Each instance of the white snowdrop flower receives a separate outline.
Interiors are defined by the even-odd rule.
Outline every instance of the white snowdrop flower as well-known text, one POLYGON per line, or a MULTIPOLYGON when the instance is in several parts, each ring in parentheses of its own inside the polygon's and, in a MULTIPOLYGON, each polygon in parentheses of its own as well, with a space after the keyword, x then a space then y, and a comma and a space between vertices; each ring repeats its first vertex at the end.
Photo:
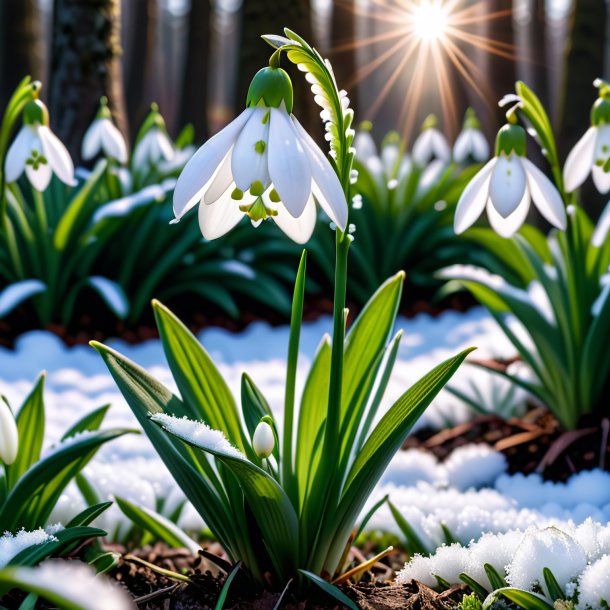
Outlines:
POLYGON ((587 567, 580 576, 578 580, 578 599, 577 610, 594 610, 600 608, 606 608, 610 606, 610 555, 605 555, 587 567))
POLYGON ((468 108, 465 115, 462 132, 458 136, 454 144, 453 151, 453 157, 456 163, 465 163, 469 158, 479 163, 486 161, 489 157, 490 152, 488 142, 481 130, 481 126, 475 112, 472 108, 468 108))
POLYGON ((545 566, 552 572, 560 587, 565 590, 567 584, 581 573, 587 565, 587 558, 584 550, 572 537, 555 527, 549 527, 542 530, 534 530, 527 532, 515 553, 507 572, 507 582, 514 587, 530 590, 536 585, 540 586, 546 595, 549 596, 543 573, 545 566))
POLYGON ((353 146, 356 152, 356 158, 363 164, 368 165, 369 160, 378 158, 378 153, 376 145, 371 132, 372 128, 372 123, 369 121, 363 121, 356 132, 353 142, 353 146))
POLYGON ((83 159, 88 160, 92 159, 99 154, 102 154, 117 161, 122 164, 126 163, 128 159, 127 146, 124 138, 120 131, 113 122, 111 113, 108 107, 108 102, 106 97, 102 97, 100 101, 100 106, 96 116, 83 137, 81 154, 83 159))
POLYGON ((147 170, 152 167, 155 167, 164 162, 168 162, 172 160, 175 154, 174 146, 167 132, 165 122, 158 109, 157 105, 153 103, 149 114, 145 120, 141 128, 138 136, 133 154, 132 165, 136 170, 147 170))
POLYGON ((567 158, 563 171, 565 190, 570 193, 580 187, 591 173, 597 191, 604 194, 610 191, 610 87, 606 82, 598 81, 599 95, 591 111, 591 126, 574 146, 567 158))
POLYGON ((199 224, 205 238, 212 240, 230 231, 246 214, 256 226, 269 217, 296 243, 305 243, 311 237, 316 221, 316 200, 334 223, 344 231, 347 224, 348 206, 341 184, 328 159, 305 130, 291 113, 293 104, 292 84, 286 72, 278 67, 270 66, 259 71, 250 85, 247 98, 247 108, 227 126, 203 145, 186 165, 177 182, 173 201, 176 220, 180 218, 199 202, 199 224))
POLYGON ((554 226, 561 229, 566 229, 566 212, 561 196, 550 180, 532 163, 525 157, 526 147, 526 132, 521 126, 507 123, 498 133, 496 144, 496 155, 477 173, 464 190, 457 205, 454 221, 454 230, 459 235, 471 226, 486 209, 489 221, 493 229, 502 237, 510 237, 519 229, 525 220, 532 200, 539 211, 554 226))
POLYGON ((422 167, 428 164, 433 158, 447 162, 451 159, 451 150, 446 138, 438 129, 438 121, 435 115, 431 114, 424 121, 421 132, 415 141, 412 151, 412 158, 415 163, 422 167))
POLYGON ((27 103, 23 111, 23 125, 17 136, 7 152, 5 163, 5 179, 7 183, 14 182, 22 175, 24 171, 31 185, 38 191, 44 191, 49 184, 53 173, 63 182, 71 186, 76 185, 73 162, 67 149, 55 134, 50 130, 48 111, 46 107, 41 101, 36 99, 27 103))
POLYGON ((252 446, 257 456, 262 459, 268 458, 273 452, 275 445, 275 436, 272 427, 266 421, 261 421, 256 428, 252 438, 252 446))
POLYGON ((16 458, 18 450, 18 431, 14 416, 5 401, 0 398, 0 461, 8 465, 12 464, 16 458))

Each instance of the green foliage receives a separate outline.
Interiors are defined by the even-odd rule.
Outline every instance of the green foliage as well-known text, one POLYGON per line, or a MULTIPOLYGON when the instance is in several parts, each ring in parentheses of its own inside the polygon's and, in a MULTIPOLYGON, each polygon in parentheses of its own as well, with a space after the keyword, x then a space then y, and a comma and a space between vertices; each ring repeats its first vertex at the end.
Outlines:
POLYGON ((469 594, 471 595, 464 596, 458 606, 458 610, 482 610, 482 602, 476 594, 469 594))
MULTIPOLYGON (((384 279, 401 270, 408 270, 409 280, 414 284, 431 292, 440 285, 434 273, 446 265, 469 260, 469 250, 465 242, 454 234, 452 226, 455 207, 464 188, 480 167, 472 165, 464 166, 450 162, 434 161, 424 169, 413 164, 404 153, 397 134, 391 133, 384 140, 379 158, 355 159, 354 168, 359 175, 351 190, 358 203, 353 209, 350 219, 356 226, 351 252, 351 265, 349 296, 362 306, 368 297, 384 279)), ((310 247, 314 264, 319 267, 328 282, 332 282, 333 273, 332 260, 333 243, 327 231, 316 231, 310 247)))

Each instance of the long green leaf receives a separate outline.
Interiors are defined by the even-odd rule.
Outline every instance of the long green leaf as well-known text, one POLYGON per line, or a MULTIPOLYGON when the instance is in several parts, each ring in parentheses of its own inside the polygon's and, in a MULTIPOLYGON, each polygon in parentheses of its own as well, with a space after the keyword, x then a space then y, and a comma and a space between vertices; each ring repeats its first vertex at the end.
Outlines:
POLYGON ((298 571, 306 577, 323 591, 330 596, 351 610, 358 610, 358 606, 337 587, 326 581, 314 573, 301 569, 298 571))
POLYGON ((515 603, 525 610, 553 610, 554 607, 552 603, 540 594, 514 588, 506 587, 493 592, 483 601, 483 610, 490 610, 496 602, 502 596, 515 603))

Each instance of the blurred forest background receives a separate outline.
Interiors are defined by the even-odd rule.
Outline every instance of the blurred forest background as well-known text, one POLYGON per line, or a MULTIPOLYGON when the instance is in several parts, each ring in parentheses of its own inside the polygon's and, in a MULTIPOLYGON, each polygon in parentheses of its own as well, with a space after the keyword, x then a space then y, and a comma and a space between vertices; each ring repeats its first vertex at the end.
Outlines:
MULTIPOLYGON (((133 138, 152 101, 157 101, 173 136, 187 123, 193 123, 198 141, 217 131, 243 107, 246 89, 254 72, 266 62, 271 50, 259 37, 262 33, 280 33, 285 24, 314 42, 322 54, 332 59, 339 85, 348 89, 359 120, 372 119, 378 138, 391 128, 401 129, 409 142, 422 119, 431 111, 443 114, 442 102, 449 97, 456 111, 443 127, 450 137, 456 135, 465 107, 474 105, 491 137, 501 117, 495 101, 511 90, 516 77, 533 87, 552 113, 564 153, 587 125, 589 109, 595 95, 591 83, 596 76, 609 76, 609 13, 606 0, 447 0, 451 4, 469 11, 468 34, 480 43, 457 42, 462 54, 478 70, 473 80, 486 88, 485 96, 475 90, 451 62, 442 77, 448 85, 440 93, 434 64, 426 72, 421 96, 411 100, 408 95, 411 71, 396 31, 396 10, 407 9, 419 0, 114 0, 0 0, 0 109, 4 106, 13 88, 26 73, 44 82, 42 97, 48 103, 53 127, 78 160, 81 137, 95 114, 100 95, 108 95, 118 126, 133 138), (405 127, 398 118, 405 104, 414 106, 412 123, 405 127)), ((296 77, 297 113, 313 126, 317 112, 303 94, 304 80, 296 77)))

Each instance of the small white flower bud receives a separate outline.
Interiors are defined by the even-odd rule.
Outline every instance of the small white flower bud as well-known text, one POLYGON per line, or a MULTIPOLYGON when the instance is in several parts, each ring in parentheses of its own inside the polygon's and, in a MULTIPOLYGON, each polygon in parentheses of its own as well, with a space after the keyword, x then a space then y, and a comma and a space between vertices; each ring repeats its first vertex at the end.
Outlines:
POLYGON ((352 169, 350 175, 350 184, 354 184, 357 182, 358 178, 358 171, 354 169, 352 169))
POLYGON ((257 456, 262 459, 268 458, 272 453, 275 446, 275 437, 272 428, 266 421, 260 422, 255 430, 252 440, 253 449, 257 456))
POLYGON ((0 461, 8 465, 12 464, 16 458, 18 450, 18 432, 14 416, 5 402, 0 399, 0 461))
POLYGON ((361 194, 357 194, 353 196, 352 201, 352 208, 355 209, 361 209, 363 204, 363 200, 361 194))

